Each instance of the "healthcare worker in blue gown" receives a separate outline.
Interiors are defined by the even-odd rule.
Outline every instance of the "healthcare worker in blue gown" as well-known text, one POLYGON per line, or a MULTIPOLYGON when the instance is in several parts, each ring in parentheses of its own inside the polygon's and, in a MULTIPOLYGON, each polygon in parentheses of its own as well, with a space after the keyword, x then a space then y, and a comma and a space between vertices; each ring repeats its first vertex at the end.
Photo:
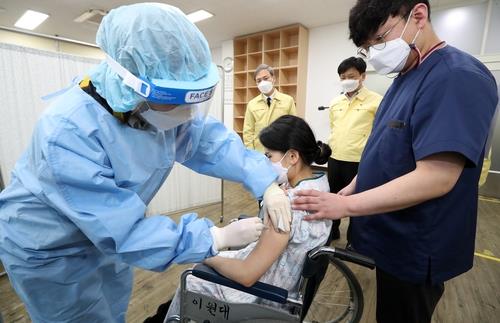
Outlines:
POLYGON ((133 282, 132 266, 161 272, 174 263, 199 262, 224 248, 248 243, 257 239, 264 225, 256 218, 236 222, 222 228, 214 227, 211 221, 190 214, 184 215, 178 224, 165 216, 145 217, 146 207, 177 162, 197 172, 242 183, 256 197, 264 196, 268 213, 275 226, 284 231, 290 231, 290 204, 274 181, 277 176, 264 155, 245 149, 239 137, 216 120, 206 115, 218 78, 205 37, 177 8, 162 4, 147 3, 125 6, 111 11, 103 20, 97 33, 97 43, 107 56, 89 75, 60 95, 44 113, 36 125, 31 144, 15 166, 9 186, 0 194, 0 257, 15 290, 25 304, 33 322, 124 322, 133 282))

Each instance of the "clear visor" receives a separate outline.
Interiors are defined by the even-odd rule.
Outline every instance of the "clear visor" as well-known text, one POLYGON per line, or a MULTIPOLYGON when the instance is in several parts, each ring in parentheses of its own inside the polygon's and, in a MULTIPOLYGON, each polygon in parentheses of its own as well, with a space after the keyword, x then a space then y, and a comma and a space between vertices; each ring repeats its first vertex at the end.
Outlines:
POLYGON ((152 109, 149 104, 143 103, 137 108, 134 111, 128 120, 129 126, 142 130, 153 130, 163 132, 170 147, 175 153, 175 161, 182 163, 190 159, 197 150, 200 142, 205 125, 211 100, 198 104, 178 106, 168 111, 160 111, 152 109))
POLYGON ((169 107, 156 107, 152 104, 145 102, 141 103, 138 108, 134 111, 133 115, 139 118, 146 123, 146 127, 143 124, 142 128, 146 128, 150 125, 159 131, 164 131, 172 129, 189 122, 194 121, 203 123, 207 116, 212 100, 211 100, 195 104, 186 104, 169 107))

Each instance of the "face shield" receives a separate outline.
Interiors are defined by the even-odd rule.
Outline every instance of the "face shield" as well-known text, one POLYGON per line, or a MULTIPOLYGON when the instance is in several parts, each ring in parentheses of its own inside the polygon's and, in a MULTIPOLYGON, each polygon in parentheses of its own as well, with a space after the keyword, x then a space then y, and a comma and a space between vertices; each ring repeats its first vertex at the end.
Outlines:
POLYGON ((204 102, 195 104, 184 104, 176 106, 172 106, 170 110, 156 110, 153 108, 146 102, 142 104, 135 110, 134 114, 138 115, 146 122, 158 130, 161 131, 169 130, 177 127, 191 120, 203 121, 206 117, 212 100, 209 100, 204 102))
POLYGON ((208 73, 201 79, 194 81, 180 81, 157 79, 149 80, 137 77, 122 66, 107 54, 106 57, 106 62, 114 72, 120 76, 123 84, 131 88, 139 95, 141 99, 134 113, 159 131, 172 129, 191 120, 204 120, 207 116, 211 101, 215 91, 219 78, 217 69, 215 64, 211 64, 208 73))

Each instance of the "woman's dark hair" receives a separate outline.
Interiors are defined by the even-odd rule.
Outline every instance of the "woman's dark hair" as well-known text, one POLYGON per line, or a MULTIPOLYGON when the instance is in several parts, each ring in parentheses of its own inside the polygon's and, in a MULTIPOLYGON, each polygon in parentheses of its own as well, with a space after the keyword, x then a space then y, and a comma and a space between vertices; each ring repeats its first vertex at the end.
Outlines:
POLYGON ((259 138, 264 147, 269 149, 279 151, 284 153, 290 149, 298 151, 302 160, 305 164, 310 165, 314 162, 318 164, 325 164, 328 160, 331 154, 331 150, 328 145, 316 140, 313 132, 309 125, 301 118, 291 115, 285 115, 280 117, 260 132, 259 138))
POLYGON ((361 74, 365 73, 366 71, 367 66, 365 62, 362 58, 358 57, 350 57, 341 62, 339 66, 338 67, 338 74, 340 75, 344 73, 351 68, 354 68, 361 74))
POLYGON ((413 7, 419 3, 427 4, 429 21, 431 12, 430 5, 428 0, 358 0, 355 6, 350 10, 349 21, 350 39, 352 39, 355 45, 359 47, 369 40, 380 27, 382 25, 387 21, 390 16, 402 16, 408 19, 408 16, 413 7))

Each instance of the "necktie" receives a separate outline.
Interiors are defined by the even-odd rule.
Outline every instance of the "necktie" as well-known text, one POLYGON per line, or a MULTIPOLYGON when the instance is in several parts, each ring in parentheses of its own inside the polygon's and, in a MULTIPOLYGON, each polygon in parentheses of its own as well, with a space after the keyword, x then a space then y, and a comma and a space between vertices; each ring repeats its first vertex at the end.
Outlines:
POLYGON ((271 104, 271 99, 272 101, 271 97, 267 97, 267 104, 269 108, 271 104))

